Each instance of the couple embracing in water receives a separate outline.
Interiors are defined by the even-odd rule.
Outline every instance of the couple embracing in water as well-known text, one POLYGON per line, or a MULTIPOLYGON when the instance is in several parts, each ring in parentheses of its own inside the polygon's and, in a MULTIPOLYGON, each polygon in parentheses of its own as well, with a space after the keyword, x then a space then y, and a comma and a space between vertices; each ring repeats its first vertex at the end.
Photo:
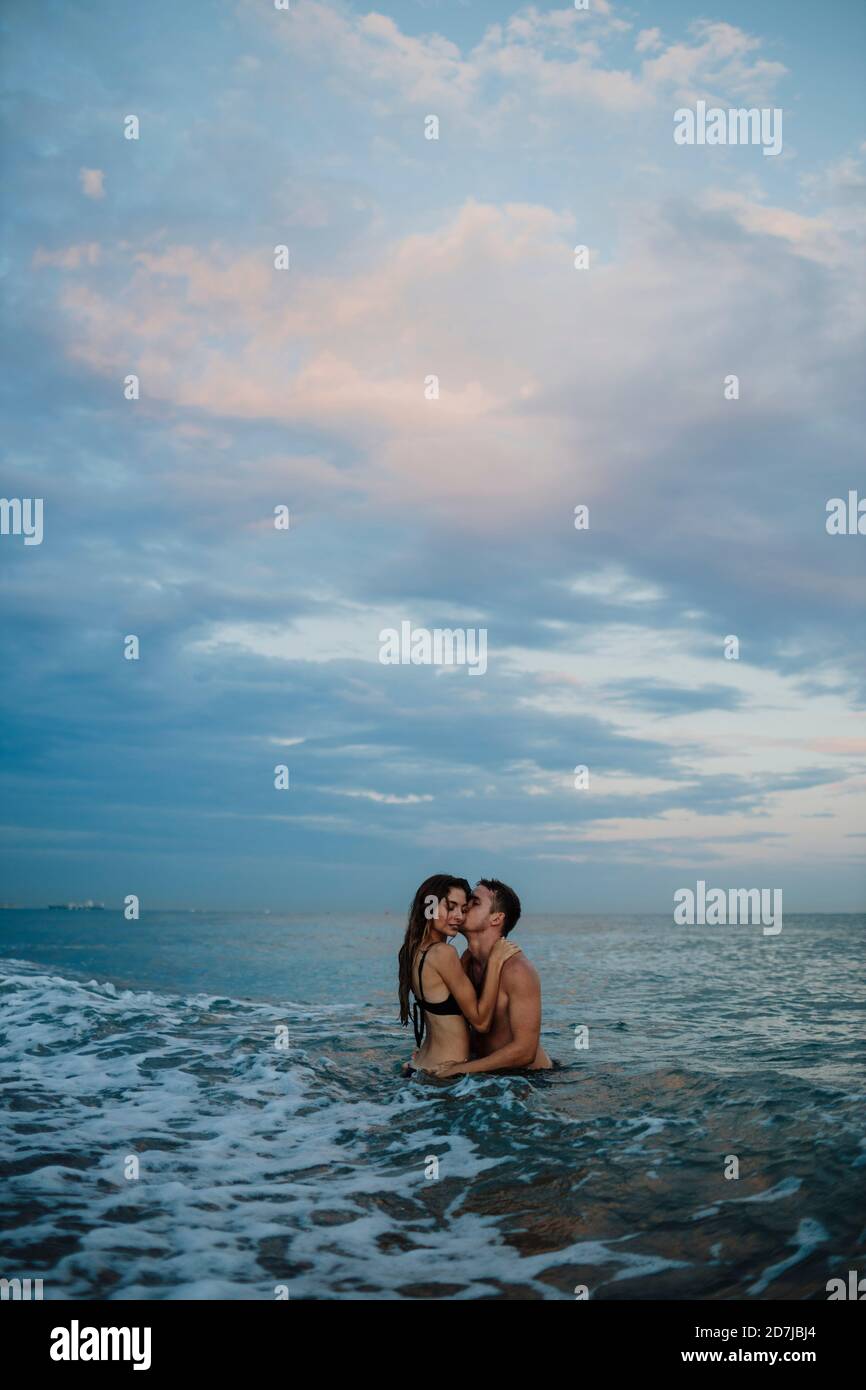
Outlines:
POLYGON ((411 991, 416 1050, 403 1070, 409 1075, 419 1069, 445 1077, 465 1073, 547 1069, 555 1066, 540 1043, 541 993, 538 973, 519 948, 507 939, 521 916, 521 904, 515 892, 497 879, 481 879, 473 890, 466 879, 436 874, 419 886, 411 907, 404 941, 399 954, 399 996, 401 1024, 409 1024, 411 991), (469 943, 460 958, 450 943, 460 932, 469 943))

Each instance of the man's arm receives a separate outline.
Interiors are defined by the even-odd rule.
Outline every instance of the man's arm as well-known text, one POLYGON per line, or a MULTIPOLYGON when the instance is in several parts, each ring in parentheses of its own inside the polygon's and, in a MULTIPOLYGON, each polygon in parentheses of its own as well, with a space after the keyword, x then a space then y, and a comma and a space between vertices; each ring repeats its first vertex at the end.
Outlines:
POLYGON ((503 1047, 485 1056, 463 1064, 449 1064, 436 1072, 440 1075, 468 1074, 528 1067, 536 1057, 540 1039, 541 1015, 541 997, 540 980, 534 968, 524 958, 516 958, 503 967, 501 986, 507 989, 508 1004, 507 1008, 512 1040, 503 1047))
MULTIPOLYGON (((472 960, 472 956, 468 946, 462 954, 460 960, 461 967, 472 985, 477 990, 471 968, 472 960)), ((469 1026, 470 1032, 470 1055, 477 1053, 477 1035, 470 1022, 469 1026)))
POLYGON ((501 938, 494 945, 489 957, 482 990, 477 994, 474 985, 462 968, 452 947, 443 943, 435 945, 427 952, 430 962, 457 1002, 467 1022, 479 1033, 489 1033, 493 1021, 498 996, 501 973, 507 961, 520 954, 520 947, 501 938))

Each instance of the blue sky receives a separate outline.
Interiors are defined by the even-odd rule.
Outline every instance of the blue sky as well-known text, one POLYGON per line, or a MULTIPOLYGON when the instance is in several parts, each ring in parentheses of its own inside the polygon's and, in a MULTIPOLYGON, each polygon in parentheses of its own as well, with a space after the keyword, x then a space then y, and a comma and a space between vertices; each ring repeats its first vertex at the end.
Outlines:
POLYGON ((7 423, 0 496, 44 498, 44 543, 0 536, 3 749, 0 901, 141 897, 142 905, 365 910, 403 906, 422 877, 441 870, 512 881, 530 910, 667 911, 680 885, 783 887, 786 911, 863 908, 866 778, 863 586, 866 537, 826 535, 826 500, 866 488, 863 454, 864 10, 854 3, 687 5, 506 6, 452 1, 365 6, 294 0, 289 12, 240 3, 23 5, 3 19, 5 404, 7 423), (379 664, 379 631, 407 619, 417 626, 487 628, 488 672, 379 664), (696 103, 782 108, 784 148, 675 146, 673 112, 696 103), (140 636, 141 660, 122 659, 127 633, 140 636), (275 505, 291 508, 290 531, 274 530, 275 505), (290 246, 290 270, 273 269, 275 245, 290 246), (590 506, 590 530, 573 529, 576 504, 590 506), (590 269, 574 270, 574 245, 590 247, 590 269), (128 372, 141 378, 140 400, 122 396, 128 372), (740 661, 724 660, 726 635, 740 637, 740 661), (290 789, 274 789, 275 764, 289 765, 290 789), (739 375, 740 399, 723 399, 727 374, 739 375), (140 139, 122 138, 127 115, 139 117, 140 139), (589 789, 574 789, 575 765, 589 767, 589 789), (423 397, 428 374, 440 377, 439 400, 423 397), (439 117, 439 141, 423 138, 429 114, 439 117))

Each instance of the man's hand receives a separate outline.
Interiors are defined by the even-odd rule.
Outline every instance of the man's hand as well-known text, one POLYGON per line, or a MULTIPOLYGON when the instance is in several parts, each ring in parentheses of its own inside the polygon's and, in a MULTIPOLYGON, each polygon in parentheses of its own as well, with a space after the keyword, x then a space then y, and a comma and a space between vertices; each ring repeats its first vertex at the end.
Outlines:
POLYGON ((438 1077, 449 1077, 460 1074, 466 1070, 470 1063, 467 1061, 463 1062, 451 1062, 443 1063, 429 1069, 431 1073, 438 1077))

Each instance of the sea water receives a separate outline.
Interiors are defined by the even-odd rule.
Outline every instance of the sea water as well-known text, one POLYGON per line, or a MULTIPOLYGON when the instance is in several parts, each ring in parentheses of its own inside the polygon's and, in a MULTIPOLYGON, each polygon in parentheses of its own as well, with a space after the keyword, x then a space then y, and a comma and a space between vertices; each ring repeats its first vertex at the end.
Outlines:
POLYGON ((136 924, 116 913, 5 912, 0 913, 0 1075, 4 1112, 0 1156, 0 1278, 43 1278, 44 1298, 261 1298, 366 1299, 573 1299, 584 1286, 592 1298, 826 1299, 826 1281, 866 1267, 866 1108, 864 1104, 864 915, 787 916, 782 936, 768 938, 748 926, 676 927, 669 917, 536 916, 523 918, 513 936, 540 971, 544 997, 542 1042, 563 1067, 552 1073, 404 1080, 398 1072, 414 1041, 396 1017, 396 959, 405 923, 397 915, 369 917, 144 912, 136 924))

